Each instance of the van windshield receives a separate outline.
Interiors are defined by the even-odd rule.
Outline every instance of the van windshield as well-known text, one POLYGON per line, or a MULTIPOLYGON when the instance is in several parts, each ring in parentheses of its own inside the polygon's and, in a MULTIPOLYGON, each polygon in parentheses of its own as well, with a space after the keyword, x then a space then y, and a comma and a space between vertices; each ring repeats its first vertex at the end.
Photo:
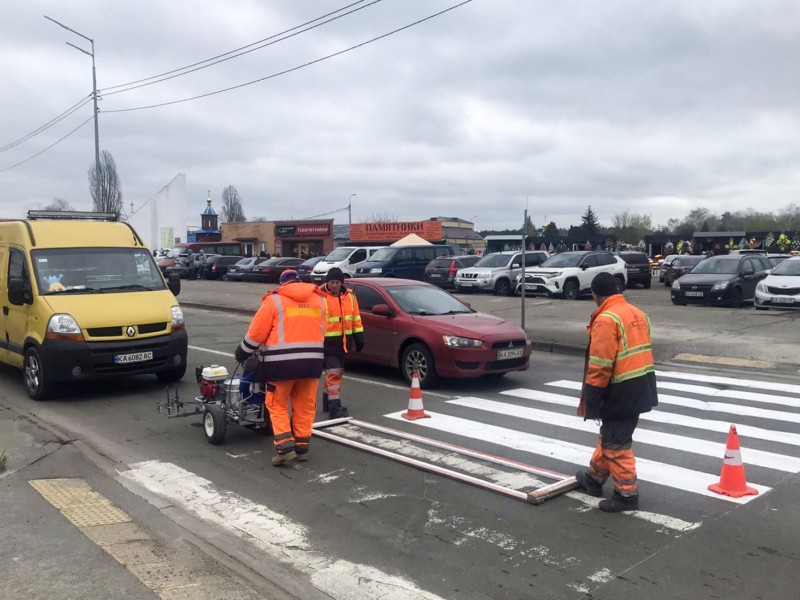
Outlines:
POLYGON ((513 255, 501 254, 497 253, 495 254, 490 254, 485 256, 477 262, 474 266, 477 267, 493 268, 506 266, 513 255))
POLYGON ((341 247, 336 249, 326 256, 325 259, 326 262, 337 262, 345 260, 353 252, 354 248, 350 247, 341 247))
POLYGON ((93 293, 111 293, 135 291, 152 291, 165 289, 165 283, 149 251, 142 248, 94 248, 44 249, 31 251, 35 277, 42 295, 93 293))
POLYGON ((376 262, 387 261, 392 259, 399 250, 396 248, 386 248, 376 251, 369 259, 370 262, 376 262))

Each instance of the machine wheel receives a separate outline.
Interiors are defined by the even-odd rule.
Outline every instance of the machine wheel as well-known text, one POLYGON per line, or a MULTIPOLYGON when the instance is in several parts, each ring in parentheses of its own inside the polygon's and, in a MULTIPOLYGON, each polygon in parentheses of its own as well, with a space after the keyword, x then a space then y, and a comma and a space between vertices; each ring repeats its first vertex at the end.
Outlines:
POLYGON ((203 419, 203 428, 208 442, 214 445, 221 445, 225 439, 227 423, 225 418, 224 409, 218 405, 210 405, 205 408, 203 419))
POLYGON ((730 308, 741 308, 742 304, 742 290, 739 288, 734 288, 731 293, 731 297, 730 308))
POLYGON ((30 347, 25 353, 24 359, 23 372, 25 389, 30 398, 37 401, 45 400, 51 395, 53 387, 52 383, 48 378, 43 362, 40 355, 35 347, 30 347))
POLYGON ((510 282, 506 279, 499 279, 495 285, 494 291, 495 295, 502 296, 509 296, 511 293, 511 289, 510 282))
POLYGON ((417 371, 421 388, 426 389, 433 387, 438 383, 438 376, 436 372, 434 359, 430 351, 424 344, 418 343, 412 343, 403 352, 401 360, 401 371, 406 382, 410 384, 412 382, 413 372, 417 371))
POLYGON ((186 371, 186 357, 183 357, 182 364, 179 366, 172 369, 161 371, 156 373, 156 377, 162 382, 167 383, 173 383, 182 379, 186 371))
POLYGON ((626 283, 624 277, 617 275, 615 278, 617 282, 617 288, 619 293, 621 293, 625 291, 626 287, 626 283))
POLYGON ((570 280, 565 282, 563 289, 563 294, 565 299, 572 300, 576 300, 579 295, 579 291, 578 286, 575 282, 570 280))

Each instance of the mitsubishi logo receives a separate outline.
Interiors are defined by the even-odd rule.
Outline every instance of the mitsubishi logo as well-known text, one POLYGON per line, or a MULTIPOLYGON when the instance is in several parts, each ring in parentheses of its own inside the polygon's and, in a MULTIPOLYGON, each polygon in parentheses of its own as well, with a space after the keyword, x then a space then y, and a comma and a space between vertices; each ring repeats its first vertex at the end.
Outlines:
POLYGON ((136 333, 134 326, 128 326, 126 329, 126 333, 128 337, 134 337, 136 333))
POLYGON ((508 345, 509 348, 513 348, 514 347, 513 342, 514 341, 510 341, 508 345))

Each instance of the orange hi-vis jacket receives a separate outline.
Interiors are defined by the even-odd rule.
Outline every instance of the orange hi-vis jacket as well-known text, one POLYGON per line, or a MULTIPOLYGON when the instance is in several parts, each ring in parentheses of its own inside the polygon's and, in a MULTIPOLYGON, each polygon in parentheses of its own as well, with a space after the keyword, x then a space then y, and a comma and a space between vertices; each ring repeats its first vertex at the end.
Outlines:
POLYGON ((650 335, 650 322, 646 314, 626 301, 623 295, 617 293, 607 298, 592 315, 588 327, 589 339, 579 415, 592 419, 615 419, 631 417, 651 410, 657 403, 656 383, 650 335))
POLYGON ((352 290, 342 287, 341 292, 338 296, 329 292, 326 286, 321 286, 321 291, 325 300, 327 312, 327 319, 325 337, 325 353, 335 352, 345 353, 355 345, 363 347, 363 338, 364 332, 358 303, 355 295, 352 290))
POLYGON ((236 361, 243 362, 257 351, 262 379, 266 381, 277 381, 320 377, 323 370, 323 346, 326 312, 324 299, 315 285, 301 282, 290 282, 264 296, 260 307, 253 319, 246 335, 236 350, 236 361))

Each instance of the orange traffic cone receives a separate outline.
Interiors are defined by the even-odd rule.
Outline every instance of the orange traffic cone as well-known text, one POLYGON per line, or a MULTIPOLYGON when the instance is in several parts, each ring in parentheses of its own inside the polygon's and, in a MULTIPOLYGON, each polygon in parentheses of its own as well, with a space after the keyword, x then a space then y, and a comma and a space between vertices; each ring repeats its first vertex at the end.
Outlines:
POLYGON ((708 489, 719 494, 727 495, 732 497, 737 498, 747 495, 757 495, 759 491, 746 485, 745 473, 741 455, 737 431, 735 425, 731 425, 727 442, 721 474, 719 483, 708 486, 708 489))
POLYGON ((431 418, 424 411, 421 392, 418 375, 417 371, 413 371, 412 380, 409 399, 409 403, 407 412, 401 414, 402 417, 409 420, 414 420, 424 418, 431 418))

